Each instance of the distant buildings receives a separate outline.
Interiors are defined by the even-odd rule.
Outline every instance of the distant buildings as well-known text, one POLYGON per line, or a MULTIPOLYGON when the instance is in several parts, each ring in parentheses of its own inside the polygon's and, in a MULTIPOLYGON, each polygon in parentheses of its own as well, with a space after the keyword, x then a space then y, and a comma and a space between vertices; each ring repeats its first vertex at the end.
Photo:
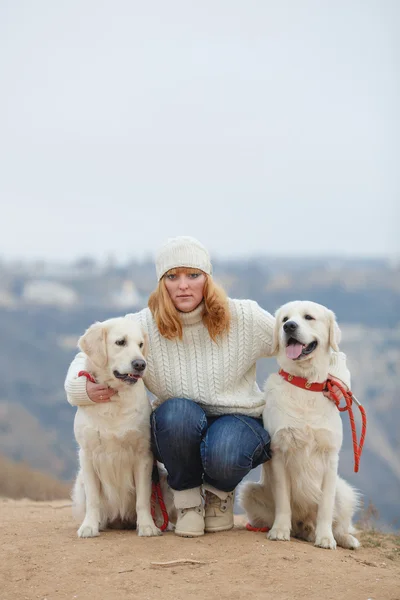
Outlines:
POLYGON ((72 288, 57 281, 39 280, 33 280, 26 283, 23 289, 22 296, 22 300, 27 303, 41 305, 72 306, 77 304, 79 299, 77 294, 72 288))
POLYGON ((146 303, 140 295, 137 290, 132 280, 124 280, 120 289, 116 292, 112 294, 111 299, 113 306, 120 308, 134 308, 146 303))

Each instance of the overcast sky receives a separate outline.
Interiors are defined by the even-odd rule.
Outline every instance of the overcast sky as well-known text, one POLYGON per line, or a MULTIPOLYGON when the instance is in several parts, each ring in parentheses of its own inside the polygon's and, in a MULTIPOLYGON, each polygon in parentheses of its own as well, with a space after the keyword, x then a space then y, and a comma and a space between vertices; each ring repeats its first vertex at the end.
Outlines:
POLYGON ((399 46, 400 2, 396 0, 201 0, 138 0, 0 0, 0 257, 72 258, 85 254, 101 257, 111 252, 121 259, 150 254, 169 237, 180 234, 197 236, 216 255, 223 257, 258 254, 311 255, 399 255, 399 113, 399 46))

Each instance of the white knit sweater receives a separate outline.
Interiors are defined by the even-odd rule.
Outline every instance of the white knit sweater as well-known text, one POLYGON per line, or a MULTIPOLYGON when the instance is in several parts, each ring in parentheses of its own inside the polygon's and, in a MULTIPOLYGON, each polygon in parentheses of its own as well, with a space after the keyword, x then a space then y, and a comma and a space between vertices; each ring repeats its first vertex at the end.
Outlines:
MULTIPOLYGON (((272 345, 274 317, 260 307, 256 302, 248 300, 228 300, 231 316, 231 325, 228 333, 218 338, 216 343, 212 341, 202 321, 203 304, 190 313, 182 313, 183 338, 171 340, 162 337, 148 308, 130 316, 138 320, 149 337, 149 352, 147 358, 148 367, 144 379, 147 389, 155 396, 154 407, 171 398, 187 398, 198 402, 209 416, 236 413, 260 418, 264 405, 263 395, 256 382, 256 362, 258 358, 272 356, 272 345)), ((93 404, 86 392, 86 377, 78 378, 78 372, 85 368, 86 356, 80 352, 72 362, 66 378, 65 385, 68 401, 75 406, 93 404)), ((346 382, 348 378, 345 355, 341 353, 332 353, 330 373, 346 382)))

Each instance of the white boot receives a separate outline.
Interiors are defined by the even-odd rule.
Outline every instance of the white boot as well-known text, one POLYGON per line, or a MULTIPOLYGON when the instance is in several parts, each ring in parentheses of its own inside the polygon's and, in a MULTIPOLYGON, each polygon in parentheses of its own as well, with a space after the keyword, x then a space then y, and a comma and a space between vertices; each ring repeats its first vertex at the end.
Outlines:
POLYGON ((225 492, 218 490, 207 484, 204 487, 206 493, 205 498, 205 532, 218 532, 232 529, 234 525, 234 516, 233 512, 234 500, 234 492, 225 492))
POLYGON ((188 490, 179 491, 173 490, 174 496, 174 503, 177 510, 177 520, 175 530, 175 534, 182 537, 198 537, 204 535, 204 511, 200 489, 199 487, 188 490))

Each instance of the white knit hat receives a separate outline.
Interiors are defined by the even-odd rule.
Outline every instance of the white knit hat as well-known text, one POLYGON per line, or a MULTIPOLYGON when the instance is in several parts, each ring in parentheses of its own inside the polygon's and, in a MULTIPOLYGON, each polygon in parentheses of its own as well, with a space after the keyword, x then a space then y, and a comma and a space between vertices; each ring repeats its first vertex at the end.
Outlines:
POLYGON ((181 267, 186 267, 198 269, 210 275, 212 274, 212 267, 209 254, 205 247, 199 241, 192 237, 186 236, 178 236, 180 237, 170 238, 167 242, 158 252, 156 258, 156 270, 158 281, 162 278, 165 273, 171 269, 181 267))

